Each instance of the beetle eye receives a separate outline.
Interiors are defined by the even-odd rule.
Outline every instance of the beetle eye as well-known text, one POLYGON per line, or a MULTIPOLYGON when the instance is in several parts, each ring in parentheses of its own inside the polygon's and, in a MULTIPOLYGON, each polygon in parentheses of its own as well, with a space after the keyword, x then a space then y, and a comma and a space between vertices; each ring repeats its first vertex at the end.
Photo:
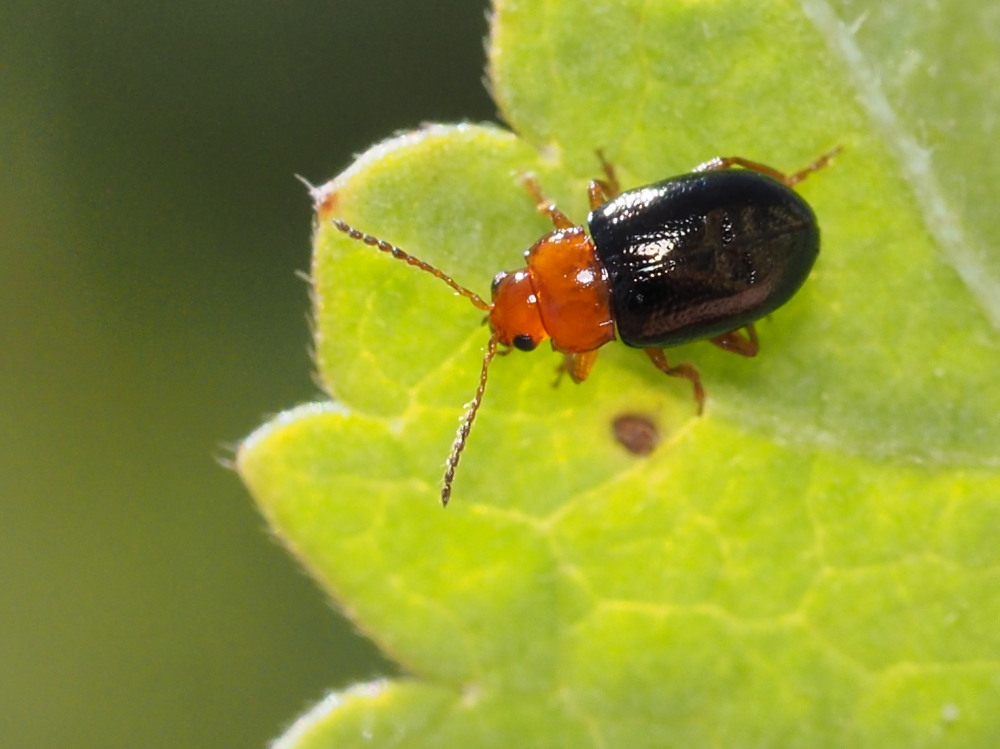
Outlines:
POLYGON ((512 343, 514 347, 522 351, 528 352, 533 351, 537 344, 531 336, 526 334, 518 334, 513 338, 512 343))

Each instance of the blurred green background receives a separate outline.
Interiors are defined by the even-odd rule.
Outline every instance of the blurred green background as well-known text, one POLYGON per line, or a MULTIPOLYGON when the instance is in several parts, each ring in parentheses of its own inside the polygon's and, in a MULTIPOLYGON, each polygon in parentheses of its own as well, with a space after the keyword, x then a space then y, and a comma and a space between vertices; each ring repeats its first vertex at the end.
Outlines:
POLYGON ((65 2, 11 0, 0 14, 0 504, 0 744, 12 747, 261 747, 326 690, 394 671, 330 606, 270 536, 236 476, 217 462, 268 414, 317 397, 308 350, 308 288, 295 272, 309 268, 310 205, 296 172, 318 184, 347 166, 353 154, 395 131, 429 121, 493 119, 495 110, 482 85, 485 4, 466 0, 312 0, 297 3, 65 2))

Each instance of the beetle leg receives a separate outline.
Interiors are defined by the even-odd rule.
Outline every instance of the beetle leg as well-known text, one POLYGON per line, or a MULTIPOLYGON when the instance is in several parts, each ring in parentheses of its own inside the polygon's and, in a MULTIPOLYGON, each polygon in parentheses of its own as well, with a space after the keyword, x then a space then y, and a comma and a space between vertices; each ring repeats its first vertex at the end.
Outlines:
POLYGON ((791 186, 805 179, 808 175, 821 169, 827 166, 838 153, 842 150, 842 146, 837 146, 823 154, 811 163, 799 171, 787 176, 784 181, 786 185, 791 186))
POLYGON ((755 356, 759 350, 759 346, 754 324, 750 323, 745 327, 747 331, 747 337, 742 336, 739 330, 735 330, 725 334, 711 338, 710 342, 724 350, 744 356, 749 357, 755 356))
POLYGON ((556 207, 555 203, 545 197, 536 178, 532 175, 524 175, 522 179, 522 184, 535 201, 537 211, 541 214, 549 217, 556 229, 562 229, 571 228, 576 225, 564 214, 556 207))
POLYGON ((588 187, 589 206, 592 211, 611 199, 615 194, 609 184, 602 180, 591 180, 588 187))
POLYGON ((597 152, 605 177, 603 180, 592 180, 589 184, 588 191, 590 208, 595 209, 620 193, 621 189, 613 166, 604 155, 600 148, 597 152))
POLYGON ((703 413, 705 394, 698 371, 693 365, 685 363, 673 366, 669 365, 665 353, 659 349, 644 349, 654 366, 669 376, 686 379, 692 383, 698 416, 703 413))
POLYGON ((598 148, 597 155, 601 163, 602 169, 605 175, 605 182, 610 192, 611 197, 618 195, 621 191, 620 183, 617 177, 615 169, 613 165, 605 156, 602 150, 598 148))
POLYGON ((582 383, 588 376, 590 371, 596 361, 599 351, 596 349, 591 351, 580 353, 568 353, 564 355, 564 360, 557 369, 557 377, 553 385, 554 387, 558 385, 564 373, 568 374, 575 383, 582 383))
POLYGON ((810 174, 827 166, 834 156, 842 150, 839 145, 833 149, 825 153, 804 168, 794 173, 787 175, 767 165, 740 157, 716 157, 695 167, 695 172, 730 168, 734 166, 738 166, 767 175, 782 182, 788 186, 792 186, 802 181, 810 174))
POLYGON ((738 166, 767 175, 784 183, 788 184, 789 177, 776 169, 767 165, 740 157, 733 156, 731 157, 716 157, 695 167, 693 172, 727 169, 738 166))

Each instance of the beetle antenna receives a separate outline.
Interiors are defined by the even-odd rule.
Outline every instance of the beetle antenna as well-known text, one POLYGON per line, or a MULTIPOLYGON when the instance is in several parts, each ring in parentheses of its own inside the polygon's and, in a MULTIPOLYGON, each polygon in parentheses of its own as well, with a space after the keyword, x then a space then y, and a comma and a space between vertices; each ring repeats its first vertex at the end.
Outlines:
POLYGON ((478 295, 462 286, 449 276, 433 266, 405 252, 401 249, 372 235, 359 231, 340 219, 333 218, 331 222, 335 228, 344 233, 351 238, 373 247, 432 275, 445 283, 460 295, 468 299, 478 308, 484 311, 490 311, 491 305, 484 300, 478 295))
POLYGON ((495 331, 489 340, 483 360, 479 383, 474 397, 463 418, 447 461, 441 494, 442 507, 446 507, 451 497, 452 485, 456 469, 484 395, 485 391, 489 366, 497 351, 499 336, 495 331))

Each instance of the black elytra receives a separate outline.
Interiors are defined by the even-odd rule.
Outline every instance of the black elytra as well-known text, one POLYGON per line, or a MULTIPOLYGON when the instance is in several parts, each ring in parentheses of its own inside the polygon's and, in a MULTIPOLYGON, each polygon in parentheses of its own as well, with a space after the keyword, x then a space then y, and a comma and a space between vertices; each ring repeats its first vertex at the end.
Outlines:
POLYGON ((786 303, 806 280, 819 252, 819 231, 813 210, 788 185, 758 171, 725 169, 694 172, 621 193, 589 213, 588 224, 597 252, 609 275, 612 311, 620 338, 627 345, 639 348, 664 348, 728 333, 754 322, 786 303))

